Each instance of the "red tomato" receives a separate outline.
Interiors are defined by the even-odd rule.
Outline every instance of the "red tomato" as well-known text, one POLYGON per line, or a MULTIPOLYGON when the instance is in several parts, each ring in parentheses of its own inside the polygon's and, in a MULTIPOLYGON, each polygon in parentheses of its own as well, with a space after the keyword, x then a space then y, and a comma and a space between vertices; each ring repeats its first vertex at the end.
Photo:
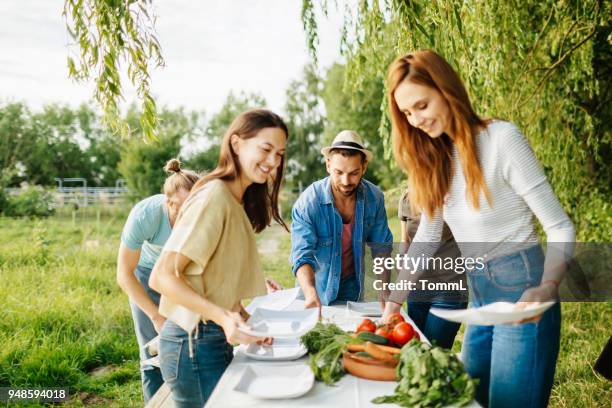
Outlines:
POLYGON ((376 330, 376 326, 374 322, 372 320, 368 319, 364 319, 358 326, 356 332, 357 330, 357 333, 365 331, 365 332, 369 332, 374 333, 376 330))
POLYGON ((392 313, 387 320, 387 323, 393 327, 400 323, 405 322, 405 320, 401 313, 392 313))
POLYGON ((396 325, 393 330, 392 335, 392 340, 399 345, 402 346, 413 338, 415 332, 413 328, 409 323, 405 322, 401 322, 396 325))
POLYGON ((418 341, 420 341, 420 336, 418 332, 416 331, 414 331, 414 336, 412 337, 418 341))
POLYGON ((389 340, 392 340, 392 331, 393 329, 387 325, 383 325, 376 329, 375 334, 383 337, 389 340))

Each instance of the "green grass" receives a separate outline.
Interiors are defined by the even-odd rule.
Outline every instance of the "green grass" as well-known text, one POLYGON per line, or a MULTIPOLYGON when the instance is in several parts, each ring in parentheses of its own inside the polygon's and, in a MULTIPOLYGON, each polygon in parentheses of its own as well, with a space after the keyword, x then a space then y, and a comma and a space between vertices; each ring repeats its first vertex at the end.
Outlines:
MULTIPOLYGON (((12 219, 0 218, 0 360, 0 387, 68 386, 73 397, 66 407, 142 407, 138 363, 138 350, 126 297, 115 283, 115 261, 120 232, 126 215, 126 211, 97 213, 93 208, 86 213, 64 212, 45 220, 12 219), (94 374, 102 367, 108 368, 101 374, 94 374)), ((610 334, 608 322, 612 321, 612 307, 610 303, 593 304, 564 304, 562 346, 551 403, 553 407, 583 407, 608 406, 612 398, 610 383, 595 374, 592 366, 610 334)), ((277 280, 285 287, 293 287, 294 281, 288 259, 290 248, 290 235, 277 226, 258 235, 260 247, 268 246, 269 252, 261 256, 264 274, 277 280)), ((391 227, 396 237, 399 225, 394 214, 390 212, 391 227)))

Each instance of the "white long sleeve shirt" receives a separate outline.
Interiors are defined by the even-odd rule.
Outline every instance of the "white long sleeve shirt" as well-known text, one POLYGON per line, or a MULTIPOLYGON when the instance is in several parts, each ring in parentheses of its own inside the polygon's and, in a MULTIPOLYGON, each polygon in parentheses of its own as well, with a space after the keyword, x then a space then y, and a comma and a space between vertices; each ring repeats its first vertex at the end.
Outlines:
MULTIPOLYGON (((475 138, 482 172, 492 200, 490 207, 482 191, 480 195, 480 210, 474 209, 466 194, 466 183, 457 149, 453 150, 453 174, 448 195, 442 208, 437 210, 431 219, 424 212, 413 243, 431 243, 431 245, 410 245, 408 257, 432 256, 441 238, 443 221, 448 224, 461 250, 463 257, 477 257, 485 255, 487 260, 531 246, 538 242, 533 216, 540 220, 547 237, 547 241, 559 243, 563 253, 554 255, 547 251, 545 269, 560 262, 559 255, 566 260, 572 255, 575 233, 573 225, 555 195, 526 138, 514 124, 503 121, 493 121, 475 138)), ((394 291, 390 299, 400 304, 406 299, 407 291, 394 291)), ((410 279, 405 271, 400 274, 399 279, 410 279)))

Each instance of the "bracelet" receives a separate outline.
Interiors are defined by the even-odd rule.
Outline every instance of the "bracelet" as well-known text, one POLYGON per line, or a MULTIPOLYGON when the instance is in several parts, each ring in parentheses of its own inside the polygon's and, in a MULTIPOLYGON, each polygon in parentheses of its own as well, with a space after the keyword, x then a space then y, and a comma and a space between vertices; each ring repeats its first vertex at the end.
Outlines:
POLYGON ((541 281, 540 286, 544 285, 548 283, 555 285, 556 288, 559 288, 560 284, 560 282, 559 281, 550 279, 550 280, 541 281))

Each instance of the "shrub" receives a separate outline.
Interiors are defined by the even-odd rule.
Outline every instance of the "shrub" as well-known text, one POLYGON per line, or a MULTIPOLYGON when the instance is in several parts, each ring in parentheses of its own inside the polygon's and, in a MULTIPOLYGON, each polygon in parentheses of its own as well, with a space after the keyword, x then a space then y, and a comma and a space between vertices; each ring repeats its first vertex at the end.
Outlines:
POLYGON ((52 194, 40 187, 27 187, 20 192, 20 194, 13 196, 6 196, 5 200, 2 204, 2 198, 0 194, 0 201, 2 212, 5 216, 18 217, 30 216, 37 217, 48 217, 54 213, 54 209, 52 205, 54 199, 52 194))

